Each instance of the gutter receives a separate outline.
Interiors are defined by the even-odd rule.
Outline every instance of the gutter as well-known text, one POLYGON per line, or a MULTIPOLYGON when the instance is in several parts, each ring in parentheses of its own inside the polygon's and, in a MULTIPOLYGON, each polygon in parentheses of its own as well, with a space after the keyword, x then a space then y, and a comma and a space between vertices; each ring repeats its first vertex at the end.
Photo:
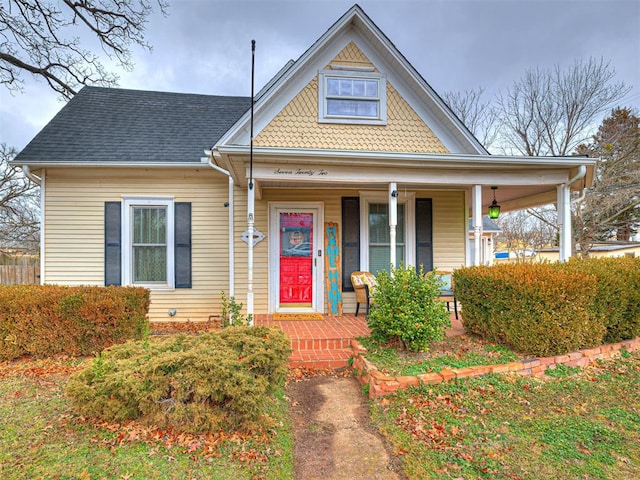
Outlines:
POLYGON ((229 299, 233 298, 235 295, 235 279, 234 258, 235 254, 234 249, 234 203, 233 199, 234 195, 234 182, 231 173, 212 162, 215 154, 219 154, 210 150, 206 150, 203 152, 207 155, 206 159, 203 158, 212 169, 227 176, 229 184, 228 189, 228 201, 224 203, 228 210, 228 232, 229 242, 228 246, 229 256, 229 299))
MULTIPOLYGON (((555 157, 548 156, 544 157, 493 155, 463 154, 442 154, 377 151, 378 152, 355 150, 327 149, 312 150, 296 148, 261 147, 253 149, 264 159, 275 159, 292 158, 297 161, 311 160, 329 164, 334 164, 370 165, 372 161, 386 163, 392 158, 396 167, 399 163, 405 166, 445 166, 485 168, 492 168, 498 165, 506 165, 526 167, 534 167, 547 166, 560 168, 590 165, 596 165, 598 160, 573 156, 555 157)), ((222 145, 216 148, 221 154, 234 155, 249 155, 250 151, 246 146, 234 145, 222 145)))

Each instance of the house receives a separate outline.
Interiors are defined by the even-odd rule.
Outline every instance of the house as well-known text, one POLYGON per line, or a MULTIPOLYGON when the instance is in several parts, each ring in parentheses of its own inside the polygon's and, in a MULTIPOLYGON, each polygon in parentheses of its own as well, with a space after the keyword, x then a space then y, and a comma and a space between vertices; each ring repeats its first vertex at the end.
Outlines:
MULTIPOLYGON (((484 265, 492 265, 494 260, 495 238, 503 231, 487 214, 482 217, 481 245, 480 252, 479 264, 484 265)), ((468 223, 469 235, 469 245, 467 257, 467 265, 470 266, 475 264, 475 242, 474 244, 475 233, 471 219, 468 223)))
POLYGON ((357 270, 375 271, 400 263, 452 270, 469 263, 468 222, 472 219, 474 263, 480 263, 484 215, 495 193, 504 212, 557 201, 560 207, 562 259, 570 257, 569 193, 591 184, 595 160, 582 157, 491 156, 361 8, 355 4, 295 61, 289 63, 252 99, 244 98, 85 87, 48 123, 13 161, 42 185, 41 282, 72 285, 143 285, 151 290, 150 320, 203 320, 220 313, 222 291, 243 303, 247 313, 355 311, 350 272, 357 270))
MULTIPOLYGON (((631 258, 640 257, 640 242, 630 242, 613 241, 609 242, 597 243, 590 248, 588 256, 592 258, 631 257, 631 258)), ((538 250, 538 259, 544 261, 558 261, 559 257, 559 248, 546 248, 538 250)), ((579 255, 580 250, 580 246, 575 245, 579 255)))

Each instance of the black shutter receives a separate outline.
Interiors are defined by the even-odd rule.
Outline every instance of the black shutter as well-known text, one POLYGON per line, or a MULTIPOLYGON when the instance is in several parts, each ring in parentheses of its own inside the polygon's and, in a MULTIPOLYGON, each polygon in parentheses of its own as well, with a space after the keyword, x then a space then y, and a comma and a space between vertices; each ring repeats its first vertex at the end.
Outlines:
POLYGON ((121 202, 105 202, 104 221, 104 265, 105 279, 104 277, 105 286, 113 285, 120 286, 122 282, 121 267, 121 202))
POLYGON ((350 276, 352 272, 360 270, 360 220, 359 197, 342 197, 342 278, 343 291, 354 291, 350 276))
POLYGON ((432 218, 432 199, 416 199, 416 260, 417 270, 422 265, 425 273, 429 271, 433 270, 433 251, 432 218))
POLYGON ((192 282, 191 233, 191 202, 177 202, 174 204, 175 226, 175 288, 192 288, 192 282))

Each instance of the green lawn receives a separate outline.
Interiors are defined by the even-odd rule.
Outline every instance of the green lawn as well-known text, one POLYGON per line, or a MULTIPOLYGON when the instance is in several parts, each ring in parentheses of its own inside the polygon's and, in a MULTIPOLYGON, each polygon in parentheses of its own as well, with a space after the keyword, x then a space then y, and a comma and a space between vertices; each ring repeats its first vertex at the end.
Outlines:
POLYGON ((544 379, 527 377, 491 375, 447 384, 413 389, 374 401, 371 408, 374 422, 392 444, 396 454, 402 455, 407 477, 414 479, 579 479, 640 479, 640 352, 624 354, 624 358, 599 363, 583 372, 565 368, 557 377, 544 379))
POLYGON ((255 478, 278 479, 292 478, 292 432, 285 398, 281 390, 273 399, 270 414, 279 419, 280 428, 250 436, 206 435, 197 436, 160 431, 131 422, 123 424, 109 423, 78 417, 71 408, 68 400, 63 393, 63 386, 70 372, 77 368, 77 360, 54 360, 6 362, 0 364, 0 479, 30 479, 41 478, 74 479, 247 479, 255 478))

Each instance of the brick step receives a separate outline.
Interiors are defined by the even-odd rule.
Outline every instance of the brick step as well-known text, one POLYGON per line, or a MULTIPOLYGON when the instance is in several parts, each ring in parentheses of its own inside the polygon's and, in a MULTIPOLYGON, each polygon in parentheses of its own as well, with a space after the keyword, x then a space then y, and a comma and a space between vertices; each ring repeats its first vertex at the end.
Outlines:
POLYGON ((321 338, 317 339, 291 339, 291 347, 293 351, 310 350, 336 350, 349 349, 351 345, 351 338, 321 338))
POLYGON ((341 368, 349 365, 349 360, 354 352, 350 349, 310 349, 294 350, 289 359, 289 367, 294 368, 302 367, 319 369, 328 368, 341 368))

